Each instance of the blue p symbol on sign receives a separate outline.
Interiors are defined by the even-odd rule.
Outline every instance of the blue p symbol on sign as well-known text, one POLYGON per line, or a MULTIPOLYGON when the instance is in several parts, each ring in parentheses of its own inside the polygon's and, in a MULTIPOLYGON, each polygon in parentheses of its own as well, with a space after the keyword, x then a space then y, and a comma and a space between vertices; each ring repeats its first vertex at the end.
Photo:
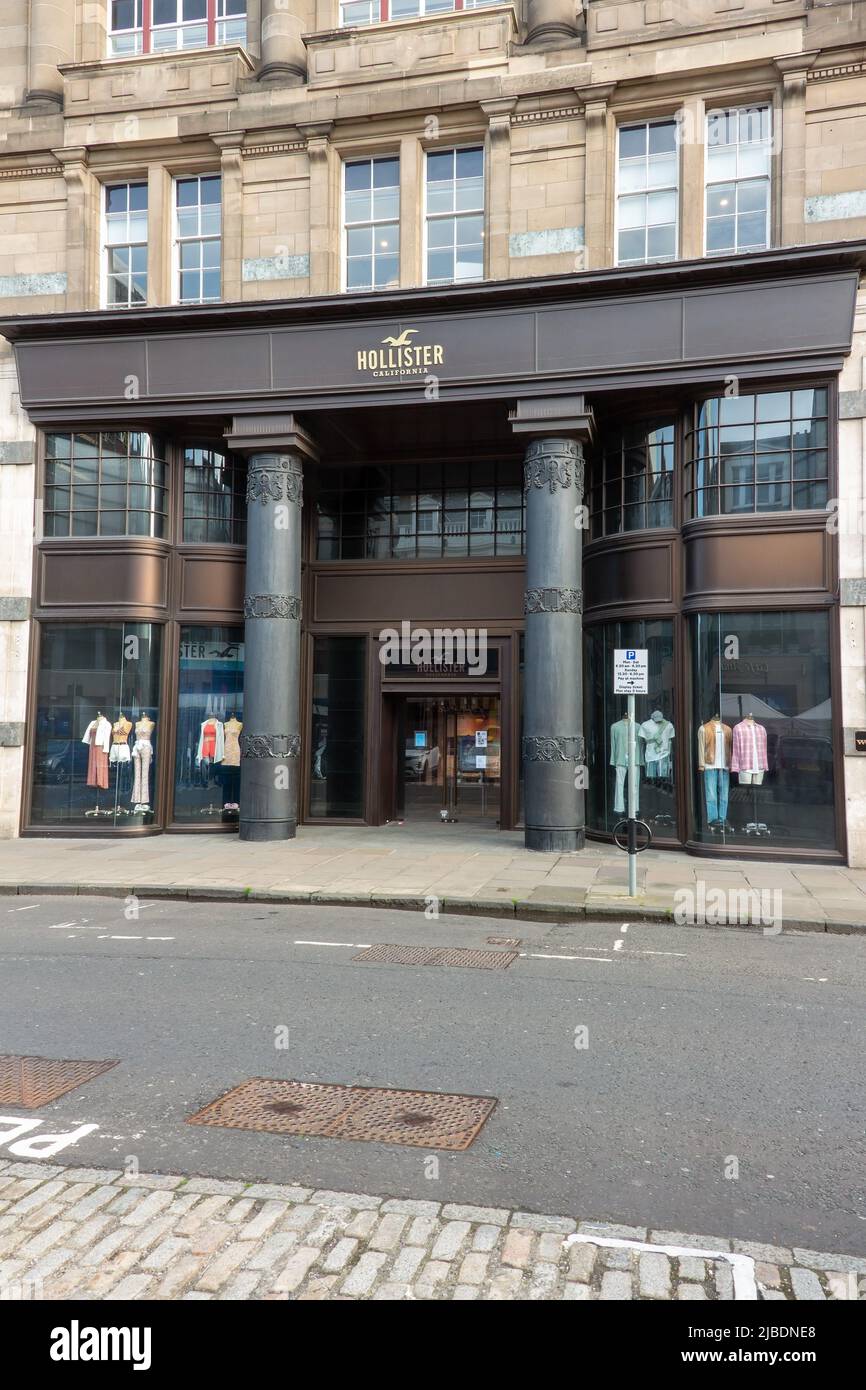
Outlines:
POLYGON ((627 660, 636 660, 636 654, 634 650, 627 650, 626 657, 627 660))

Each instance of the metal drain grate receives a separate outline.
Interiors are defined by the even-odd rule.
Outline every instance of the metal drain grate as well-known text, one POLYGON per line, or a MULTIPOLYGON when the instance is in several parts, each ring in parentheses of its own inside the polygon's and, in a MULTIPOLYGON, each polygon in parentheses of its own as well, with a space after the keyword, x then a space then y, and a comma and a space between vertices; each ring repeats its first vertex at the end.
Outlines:
POLYGON ((517 951, 497 951, 384 944, 371 945, 352 958, 355 962, 406 965, 445 966, 486 969, 505 969, 519 956, 517 951))
POLYGON ((117 1065, 117 1060, 96 1061, 84 1060, 60 1060, 26 1056, 0 1055, 0 1103, 20 1106, 26 1108, 37 1108, 55 1100, 117 1065))
POLYGON ((189 1118, 187 1123, 292 1135, 385 1143, 463 1151, 470 1146, 497 1104, 496 1098, 254 1078, 237 1087, 189 1118))

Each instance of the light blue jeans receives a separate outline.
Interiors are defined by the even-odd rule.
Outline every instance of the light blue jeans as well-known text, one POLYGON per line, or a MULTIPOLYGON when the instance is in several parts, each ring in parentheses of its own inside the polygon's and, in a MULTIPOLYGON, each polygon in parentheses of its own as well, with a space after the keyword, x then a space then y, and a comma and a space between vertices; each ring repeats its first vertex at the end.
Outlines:
POLYGON ((717 821, 725 821, 727 817, 730 779, 730 774, 727 769, 719 768, 706 768, 704 772, 705 796, 708 824, 717 821))

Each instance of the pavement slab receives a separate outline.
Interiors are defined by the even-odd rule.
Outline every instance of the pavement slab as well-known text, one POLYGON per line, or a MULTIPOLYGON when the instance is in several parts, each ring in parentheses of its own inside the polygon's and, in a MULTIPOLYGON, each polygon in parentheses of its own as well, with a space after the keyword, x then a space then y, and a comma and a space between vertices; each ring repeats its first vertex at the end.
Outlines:
MULTIPOLYGON (((138 1191, 148 1194, 129 1216, 120 1204, 97 1226, 67 1198, 67 1217, 20 1245, 15 1263, 0 1278, 0 1298, 131 1300, 186 1298, 385 1301, 421 1300, 662 1301, 845 1301, 864 1296, 866 1261, 797 1249, 793 1251, 709 1239, 681 1233, 656 1233, 568 1216, 382 1198, 361 1194, 305 1191, 279 1185, 196 1179, 189 1175, 143 1174, 138 1191), (189 1224, 190 1193, 218 1203, 189 1224)), ((33 1173, 32 1197, 78 1194, 85 1170, 71 1167, 44 1172, 44 1165, 21 1163, 15 1169, 33 1173)), ((120 1199, 129 1193, 119 1176, 103 1184, 120 1199)))

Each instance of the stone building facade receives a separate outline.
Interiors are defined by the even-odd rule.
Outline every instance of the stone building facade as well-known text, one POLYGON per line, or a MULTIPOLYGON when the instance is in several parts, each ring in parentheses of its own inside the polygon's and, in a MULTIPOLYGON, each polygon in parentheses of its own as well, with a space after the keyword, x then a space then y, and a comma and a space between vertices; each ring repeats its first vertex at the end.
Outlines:
POLYGON ((639 715, 644 807, 658 840, 703 852, 824 857, 866 866, 866 298, 857 278, 866 263, 866 3, 835 0, 5 0, 0 17, 0 777, 0 834, 130 832, 237 825, 252 836, 290 833, 297 818, 386 821, 462 810, 526 829, 536 848, 571 848, 612 830, 621 813, 608 675, 616 646, 648 646, 655 664, 655 697, 639 715), (379 629, 405 621, 485 628, 497 654, 473 685, 466 661, 415 672, 375 660, 379 629), (76 746, 102 713, 115 725, 123 698, 134 726, 162 715, 149 797, 134 799, 115 762, 103 787, 76 746), (766 779, 708 788, 698 733, 717 716, 730 727, 751 716, 770 733, 766 779), (241 517, 243 484, 298 466, 307 502, 288 554, 256 541, 267 506, 241 517), (96 694, 80 674, 117 639, 153 643, 153 664, 126 694, 96 694), (244 724, 241 789, 208 740, 233 717, 244 724), (557 510, 551 486, 513 494, 523 455, 570 479, 557 510), (357 365, 384 345, 391 353, 430 343, 430 353, 371 374, 357 365), (532 366, 515 358, 533 313, 532 366), (353 379, 334 353, 367 323, 351 344, 353 379), (281 758, 292 765, 286 788, 269 790, 281 758), (264 616, 261 596, 298 600, 264 616), (391 468, 387 485, 357 470, 391 468), (265 336, 272 358, 255 376, 265 336), (573 359, 556 334, 575 333, 573 359), (70 655, 66 627, 84 644, 70 655))

